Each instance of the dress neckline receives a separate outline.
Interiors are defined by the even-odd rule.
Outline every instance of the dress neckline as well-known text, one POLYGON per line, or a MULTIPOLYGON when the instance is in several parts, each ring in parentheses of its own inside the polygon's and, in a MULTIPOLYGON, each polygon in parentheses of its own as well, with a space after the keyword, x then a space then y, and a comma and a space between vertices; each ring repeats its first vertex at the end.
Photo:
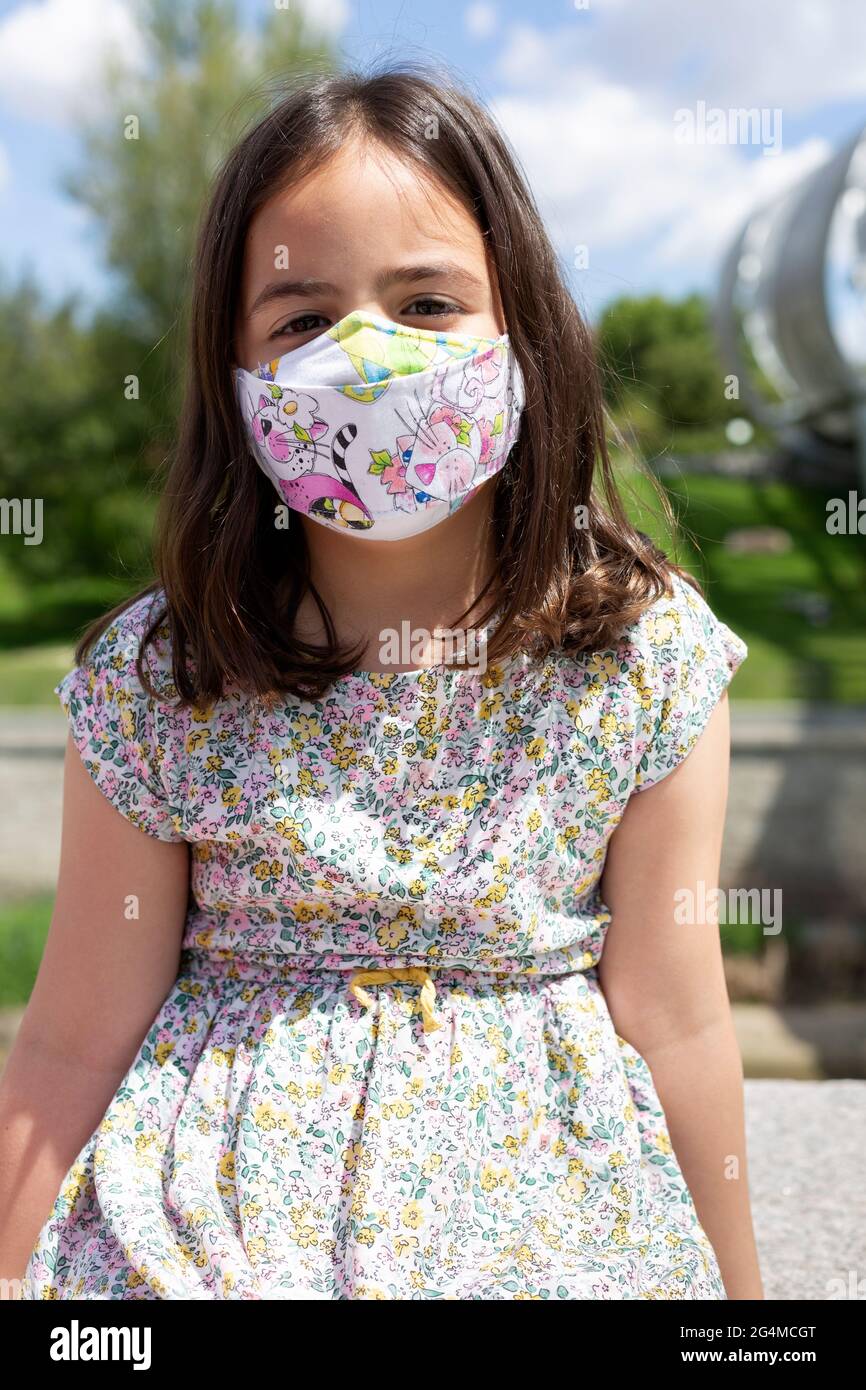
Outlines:
MULTIPOLYGON (((387 671, 373 671, 360 668, 354 668, 332 681, 326 694, 318 698, 301 697, 302 703, 318 706, 326 704, 338 695, 350 681, 362 681, 376 690, 388 691, 397 685, 410 687, 419 683, 422 677, 430 676, 438 683, 444 683, 448 688, 459 678, 482 674, 486 666, 480 672, 478 667, 449 668, 441 661, 426 667, 387 671)), ((500 604, 482 631, 489 637, 495 629, 502 613, 505 604, 500 604)))

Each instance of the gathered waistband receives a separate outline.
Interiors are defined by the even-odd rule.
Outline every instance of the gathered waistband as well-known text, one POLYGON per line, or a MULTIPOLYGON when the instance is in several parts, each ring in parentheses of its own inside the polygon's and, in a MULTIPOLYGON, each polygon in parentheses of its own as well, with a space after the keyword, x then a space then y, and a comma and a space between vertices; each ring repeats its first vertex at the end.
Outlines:
POLYGON ((365 1010, 373 1008, 376 1001, 365 986, 404 982, 420 986, 418 1000, 424 1033, 435 1032, 444 1026, 435 1011, 436 993, 435 971, 441 983, 449 982, 460 987, 477 987, 482 983, 499 990, 510 985, 517 988, 532 981, 538 987, 544 980, 589 973, 586 968, 554 971, 516 971, 469 968, 449 962, 433 965, 358 966, 355 962, 326 967, 318 957, 279 956, 273 953, 234 955, 230 952, 215 952, 201 948, 186 948, 181 954, 179 977, 217 985, 228 981, 240 985, 313 987, 329 977, 337 989, 346 988, 365 1010))
POLYGON ((362 986, 397 981, 416 982, 425 991, 423 1008, 432 1015, 432 1003, 435 993, 434 980, 472 987, 513 982, 516 986, 555 977, 593 974, 598 960, 588 951, 574 953, 562 948, 537 957, 499 958, 491 962, 469 958, 451 958, 435 961, 427 957, 366 955, 329 953, 306 953, 209 947, 203 946, 182 946, 178 974, 208 981, 292 986, 317 985, 328 980, 339 989, 344 981, 356 999, 369 1008, 370 995, 362 986))

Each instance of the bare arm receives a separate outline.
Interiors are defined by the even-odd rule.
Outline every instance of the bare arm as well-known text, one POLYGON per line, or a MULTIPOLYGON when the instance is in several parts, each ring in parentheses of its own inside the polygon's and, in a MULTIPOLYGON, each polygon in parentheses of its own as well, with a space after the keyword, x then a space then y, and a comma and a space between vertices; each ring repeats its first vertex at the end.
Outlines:
POLYGON ((715 1250, 729 1299, 763 1298, 751 1217, 746 1163, 742 1065, 727 994, 718 926, 711 920, 676 921, 677 893, 690 889, 700 910, 701 882, 708 893, 717 886, 728 788, 729 718, 727 695, 723 695, 691 753, 659 783, 633 795, 609 845, 601 892, 613 916, 599 966, 599 978, 616 1031, 646 1059, 668 1121, 671 1142, 695 1203, 698 1217, 715 1250))
POLYGON ((55 906, 38 977, 0 1083, 0 1278, 21 1278, 36 1239, 72 1160, 97 1126, 176 977, 189 883, 189 852, 186 843, 162 841, 138 829, 114 807, 92 781, 70 736, 65 757, 61 858, 55 906))

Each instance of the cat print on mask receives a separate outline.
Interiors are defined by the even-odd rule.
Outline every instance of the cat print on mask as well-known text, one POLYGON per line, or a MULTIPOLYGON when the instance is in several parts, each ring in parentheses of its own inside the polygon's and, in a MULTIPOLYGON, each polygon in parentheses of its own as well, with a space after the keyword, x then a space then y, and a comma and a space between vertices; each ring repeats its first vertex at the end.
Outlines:
POLYGON ((358 493, 346 464, 346 452, 357 436, 357 427, 350 423, 338 430, 328 450, 322 451, 330 457, 335 476, 312 469, 287 477, 281 476, 276 480, 279 491, 288 506, 326 524, 358 532, 368 530, 374 523, 374 519, 358 493))
MULTIPOLYGON (((327 433, 328 425, 317 416, 318 403, 315 398, 305 393, 293 392, 271 385, 267 392, 260 395, 257 407, 249 417, 249 427, 256 441, 280 467, 281 475, 289 479, 299 477, 313 469, 319 454, 316 442, 327 433)), ((327 458, 327 450, 321 456, 327 458)))
MULTIPOLYGON (((398 436, 396 443, 399 457, 405 467, 405 480, 415 493, 415 500, 422 503, 429 499, 452 502, 480 484, 486 476, 495 438, 496 420, 484 419, 483 408, 485 400, 495 401, 500 393, 501 364, 493 351, 480 358, 468 360, 459 373, 442 370, 436 373, 432 394, 434 399, 425 416, 418 421, 411 435, 398 436)), ((416 397, 415 403, 420 409, 421 401, 416 397)))

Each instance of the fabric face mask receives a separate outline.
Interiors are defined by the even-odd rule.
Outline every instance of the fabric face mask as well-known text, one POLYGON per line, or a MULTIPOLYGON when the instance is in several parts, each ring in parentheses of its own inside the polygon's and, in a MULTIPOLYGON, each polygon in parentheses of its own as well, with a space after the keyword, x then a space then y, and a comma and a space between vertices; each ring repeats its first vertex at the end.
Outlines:
POLYGON ((448 517, 502 468, 517 437, 524 396, 522 378, 506 334, 494 339, 417 330, 368 313, 353 312, 308 343, 250 372, 235 368, 236 390, 252 453, 286 505, 334 528, 377 539, 399 539, 419 533, 448 517))

